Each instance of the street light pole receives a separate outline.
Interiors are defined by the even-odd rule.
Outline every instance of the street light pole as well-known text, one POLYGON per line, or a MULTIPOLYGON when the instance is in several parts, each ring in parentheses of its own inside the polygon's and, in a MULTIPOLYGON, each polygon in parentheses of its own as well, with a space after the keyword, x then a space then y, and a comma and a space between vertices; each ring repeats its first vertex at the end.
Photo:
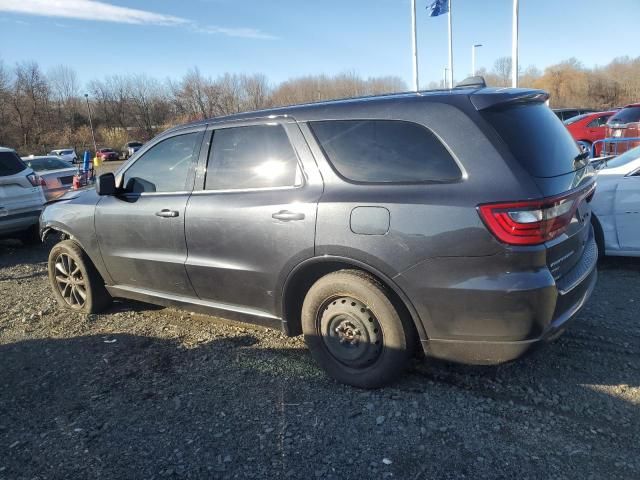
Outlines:
POLYGON ((88 99, 88 95, 89 94, 85 93, 85 97, 88 111, 88 114, 90 125, 92 136, 94 147, 94 155, 98 154, 97 153, 97 146, 93 127, 91 113, 90 105, 88 99))
POLYGON ((416 0, 411 0, 411 13, 412 31, 412 54, 413 76, 413 90, 418 92, 419 88, 419 80, 418 61, 417 38, 416 11, 416 0))
POLYGON ((448 86, 447 82, 448 78, 448 72, 449 68, 445 66, 444 68, 443 75, 443 89, 446 89, 448 86))
POLYGON ((482 44, 474 44, 472 47, 472 76, 476 76, 476 49, 483 46, 482 44))
POLYGON ((518 85, 518 39, 519 31, 518 33, 519 25, 519 0, 513 0, 512 35, 512 87, 517 89, 518 85))

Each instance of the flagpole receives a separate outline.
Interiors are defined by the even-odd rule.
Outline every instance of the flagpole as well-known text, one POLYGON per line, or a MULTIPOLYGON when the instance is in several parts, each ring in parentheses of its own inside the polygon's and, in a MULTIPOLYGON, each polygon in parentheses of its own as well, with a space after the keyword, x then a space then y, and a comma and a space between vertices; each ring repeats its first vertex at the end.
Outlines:
POLYGON ((411 0, 411 4, 412 40, 412 54, 413 76, 413 90, 418 92, 419 88, 419 80, 418 61, 417 38, 416 13, 416 0, 411 0))
POLYGON ((512 87, 517 88, 518 86, 518 45, 519 11, 519 0, 513 0, 513 4, 512 45, 512 87))
POLYGON ((449 57, 449 75, 450 73, 449 82, 449 88, 453 88, 453 61, 452 38, 452 0, 447 0, 449 1, 448 22, 448 27, 449 57))

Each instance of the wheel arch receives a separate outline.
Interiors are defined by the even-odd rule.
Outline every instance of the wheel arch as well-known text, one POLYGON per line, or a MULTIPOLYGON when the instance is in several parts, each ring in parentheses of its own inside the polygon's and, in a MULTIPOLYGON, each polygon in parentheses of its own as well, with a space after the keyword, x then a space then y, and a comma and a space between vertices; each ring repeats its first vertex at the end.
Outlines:
POLYGON ((594 230, 594 235, 598 250, 598 254, 601 259, 606 255, 605 244, 604 231, 600 222, 600 221, 593 211, 591 215, 591 220, 594 230))
POLYGON ((428 336, 414 306, 402 290, 389 276, 365 263, 346 257, 325 255, 321 257, 313 257, 302 262, 293 269, 285 280, 281 297, 281 315, 283 326, 283 331, 289 336, 296 336, 302 333, 300 314, 305 296, 310 287, 320 278, 326 274, 345 269, 355 269, 368 273, 390 290, 393 304, 410 317, 421 341, 426 341, 428 336))
POLYGON ((72 230, 65 225, 57 222, 48 222, 40 227, 40 236, 43 243, 51 234, 58 233, 64 239, 68 239, 75 242, 85 254, 96 269, 98 273, 106 283, 111 281, 111 279, 106 268, 100 259, 96 259, 77 236, 72 233, 72 230))

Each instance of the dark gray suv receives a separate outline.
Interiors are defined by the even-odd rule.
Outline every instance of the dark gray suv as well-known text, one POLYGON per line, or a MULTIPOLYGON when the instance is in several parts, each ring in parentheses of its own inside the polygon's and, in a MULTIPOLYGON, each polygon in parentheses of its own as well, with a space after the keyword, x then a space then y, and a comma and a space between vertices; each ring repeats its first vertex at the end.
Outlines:
POLYGON ((73 192, 45 208, 41 218, 42 235, 57 230, 65 239, 50 250, 49 275, 55 295, 62 305, 85 313, 105 309, 114 296, 207 312, 278 328, 290 335, 303 334, 314 358, 334 379, 360 387, 377 387, 396 378, 418 344, 430 356, 464 363, 489 364, 513 360, 540 342, 557 336, 587 300, 596 282, 597 249, 591 227, 589 203, 594 191, 594 172, 559 119, 544 104, 548 94, 539 90, 474 88, 400 94, 287 107, 208 120, 171 129, 146 144, 134 158, 115 173, 100 176, 95 189, 73 192))

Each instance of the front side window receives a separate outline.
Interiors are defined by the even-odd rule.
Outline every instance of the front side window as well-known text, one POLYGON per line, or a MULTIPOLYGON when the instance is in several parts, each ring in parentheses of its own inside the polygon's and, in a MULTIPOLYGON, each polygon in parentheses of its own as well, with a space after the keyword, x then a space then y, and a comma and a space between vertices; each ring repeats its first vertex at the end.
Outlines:
POLYGON ((332 120, 324 121, 310 122, 311 128, 330 162, 339 175, 351 181, 363 183, 398 183, 447 182, 460 180, 462 174, 459 167, 443 144, 433 133, 422 126, 411 122, 392 120, 332 120))
POLYGON ((200 131, 176 136, 164 140, 152 147, 131 166, 124 174, 125 190, 132 193, 155 192, 176 192, 185 190, 187 177, 202 134, 200 131))
POLYGON ((227 128, 216 130, 213 135, 213 142, 209 157, 205 183, 205 190, 221 190, 290 187, 301 185, 301 172, 299 168, 297 156, 282 125, 274 124, 227 128))

